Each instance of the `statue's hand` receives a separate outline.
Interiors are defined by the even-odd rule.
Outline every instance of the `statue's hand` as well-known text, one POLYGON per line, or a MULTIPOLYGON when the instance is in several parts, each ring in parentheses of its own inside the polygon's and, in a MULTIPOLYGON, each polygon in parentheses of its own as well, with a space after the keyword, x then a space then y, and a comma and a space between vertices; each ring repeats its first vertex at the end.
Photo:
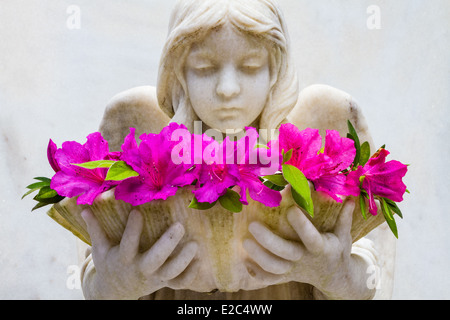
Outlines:
MULTIPOLYGON (((268 228, 259 222, 250 223, 249 230, 255 239, 244 239, 244 247, 252 260, 261 268, 267 277, 285 282, 293 281, 311 284, 328 298, 357 299, 371 298, 374 293, 366 287, 367 267, 362 259, 351 254, 352 240, 350 233, 352 222, 352 215, 355 205, 353 201, 348 201, 343 207, 333 233, 320 233, 300 209, 295 206, 288 209, 287 217, 290 224, 300 238, 299 242, 287 240, 275 234, 268 228)), ((258 276, 263 279, 263 273, 259 272, 258 276)))
POLYGON ((83 288, 86 298, 97 299, 136 299, 149 294, 165 286, 185 287, 193 281, 196 276, 195 267, 198 244, 194 242, 187 242, 181 249, 178 245, 185 232, 184 227, 179 223, 173 224, 149 250, 143 253, 139 253, 139 244, 144 222, 142 214, 135 209, 130 213, 126 227, 119 245, 115 246, 111 244, 96 218, 90 210, 84 210, 81 215, 86 222, 92 243, 92 257, 95 267, 95 272, 90 273, 90 279, 83 279, 83 288), (183 271, 189 267, 189 273, 183 271))

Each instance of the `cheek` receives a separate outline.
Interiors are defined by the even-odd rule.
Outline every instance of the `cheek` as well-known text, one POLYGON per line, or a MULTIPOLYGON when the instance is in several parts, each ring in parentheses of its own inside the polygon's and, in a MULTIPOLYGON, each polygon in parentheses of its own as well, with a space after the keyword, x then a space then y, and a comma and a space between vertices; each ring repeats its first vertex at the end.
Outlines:
POLYGON ((263 109, 267 101, 270 91, 270 75, 269 70, 267 70, 252 76, 244 77, 242 84, 247 102, 258 109, 263 109))
POLYGON ((214 89, 214 81, 209 77, 200 77, 195 74, 195 72, 186 72, 186 85, 187 93, 191 102, 192 106, 196 112, 201 112, 205 105, 211 103, 213 99, 214 89))

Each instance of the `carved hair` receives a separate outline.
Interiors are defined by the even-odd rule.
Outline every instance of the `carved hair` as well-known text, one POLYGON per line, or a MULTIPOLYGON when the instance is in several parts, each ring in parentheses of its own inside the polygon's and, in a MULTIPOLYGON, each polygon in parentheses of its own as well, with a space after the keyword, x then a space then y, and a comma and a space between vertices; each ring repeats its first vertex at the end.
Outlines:
POLYGON ((203 40, 212 29, 216 29, 228 22, 242 32, 256 37, 266 42, 271 60, 271 72, 275 75, 268 101, 261 115, 259 127, 265 129, 276 129, 285 119, 296 103, 298 98, 298 82, 295 70, 290 59, 289 38, 282 13, 273 0, 179 0, 173 10, 169 26, 169 32, 160 63, 157 90, 159 104, 166 114, 173 117, 172 121, 185 124, 188 128, 192 130, 193 121, 198 119, 186 95, 187 91, 184 73, 184 65, 188 54, 193 43, 203 40))

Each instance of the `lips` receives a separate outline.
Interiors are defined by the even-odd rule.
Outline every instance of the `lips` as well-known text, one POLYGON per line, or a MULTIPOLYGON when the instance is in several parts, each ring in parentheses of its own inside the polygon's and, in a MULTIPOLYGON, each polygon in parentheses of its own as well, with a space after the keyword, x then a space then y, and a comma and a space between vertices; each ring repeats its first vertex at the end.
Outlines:
POLYGON ((223 107, 218 110, 219 114, 236 115, 240 113, 242 109, 241 108, 233 107, 223 107))

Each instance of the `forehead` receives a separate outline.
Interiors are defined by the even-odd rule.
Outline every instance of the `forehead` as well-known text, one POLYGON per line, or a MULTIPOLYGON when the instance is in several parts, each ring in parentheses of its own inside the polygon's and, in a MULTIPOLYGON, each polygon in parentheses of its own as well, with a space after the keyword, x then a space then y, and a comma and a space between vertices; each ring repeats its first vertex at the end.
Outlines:
POLYGON ((210 31, 203 40, 194 43, 191 47, 189 56, 203 56, 211 58, 218 58, 222 57, 224 58, 245 56, 248 55, 253 55, 267 56, 268 52, 264 42, 262 39, 250 34, 245 33, 232 26, 232 25, 228 23, 218 28, 216 28, 210 31))

